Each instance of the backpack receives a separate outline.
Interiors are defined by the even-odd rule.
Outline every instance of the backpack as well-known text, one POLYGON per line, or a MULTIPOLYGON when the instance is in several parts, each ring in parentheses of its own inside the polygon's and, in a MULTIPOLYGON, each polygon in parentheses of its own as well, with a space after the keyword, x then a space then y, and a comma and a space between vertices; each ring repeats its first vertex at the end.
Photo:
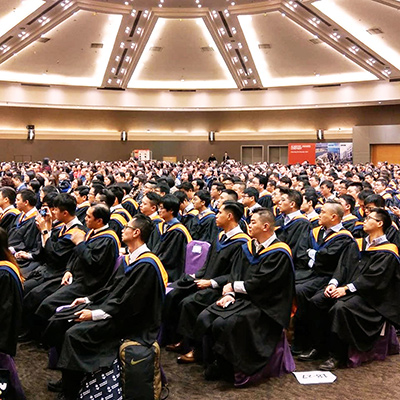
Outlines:
POLYGON ((160 400, 161 396, 163 381, 160 363, 160 348, 156 340, 151 346, 142 344, 136 341, 129 340, 125 340, 120 347, 119 353, 121 364, 121 380, 124 400, 160 400))

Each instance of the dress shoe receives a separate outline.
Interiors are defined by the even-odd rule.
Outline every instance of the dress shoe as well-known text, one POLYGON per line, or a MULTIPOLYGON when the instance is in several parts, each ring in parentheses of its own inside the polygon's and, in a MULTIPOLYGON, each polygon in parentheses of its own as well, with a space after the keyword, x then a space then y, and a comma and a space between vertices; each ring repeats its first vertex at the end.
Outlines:
POLYGON ((320 354, 317 349, 312 349, 312 350, 305 352, 304 352, 297 357, 298 360, 301 361, 313 361, 318 359, 321 358, 320 354))
POLYGON ((205 380, 210 381, 214 381, 223 379, 222 378, 222 373, 221 369, 215 361, 214 363, 207 366, 204 372, 204 376, 205 380))
POLYGON ((62 379, 57 380, 59 381, 49 381, 47 385, 48 391, 52 392, 61 393, 62 391, 62 379))
POLYGON ((182 351, 183 347, 183 342, 181 341, 179 342, 174 344, 170 344, 165 347, 165 350, 171 352, 176 352, 178 353, 182 351))
POLYGON ((180 364, 188 364, 193 363, 196 361, 194 352, 193 350, 177 358, 177 363, 180 364))
POLYGON ((319 366, 319 369, 325 371, 332 371, 337 369, 338 367, 339 369, 340 362, 339 360, 333 357, 330 357, 323 363, 319 366))
POLYGON ((27 332, 24 332, 18 336, 18 343, 25 344, 33 342, 33 337, 31 335, 29 331, 25 331, 27 332))

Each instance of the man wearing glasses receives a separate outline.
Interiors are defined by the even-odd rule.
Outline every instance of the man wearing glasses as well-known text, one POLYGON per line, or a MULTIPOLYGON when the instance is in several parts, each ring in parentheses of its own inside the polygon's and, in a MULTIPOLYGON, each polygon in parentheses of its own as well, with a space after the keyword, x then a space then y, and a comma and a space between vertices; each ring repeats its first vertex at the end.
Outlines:
POLYGON ((368 236, 357 240, 359 253, 355 252, 342 259, 327 287, 315 295, 311 300, 310 314, 313 318, 314 326, 312 330, 314 345, 320 349, 325 347, 329 353, 329 357, 319 368, 323 370, 334 370, 347 361, 349 345, 359 351, 369 351, 379 337, 385 322, 388 321, 396 327, 400 326, 400 262, 397 246, 388 241, 385 233, 392 223, 389 213, 385 210, 380 208, 373 208, 364 221, 364 230, 368 236))

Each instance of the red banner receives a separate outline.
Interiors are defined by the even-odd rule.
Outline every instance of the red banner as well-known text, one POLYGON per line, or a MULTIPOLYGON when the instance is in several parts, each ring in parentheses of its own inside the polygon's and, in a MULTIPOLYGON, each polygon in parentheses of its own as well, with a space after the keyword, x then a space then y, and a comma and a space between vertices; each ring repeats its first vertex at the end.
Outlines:
POLYGON ((288 163, 291 164, 302 163, 306 161, 312 164, 316 163, 315 162, 316 156, 316 143, 289 143, 288 148, 288 163))

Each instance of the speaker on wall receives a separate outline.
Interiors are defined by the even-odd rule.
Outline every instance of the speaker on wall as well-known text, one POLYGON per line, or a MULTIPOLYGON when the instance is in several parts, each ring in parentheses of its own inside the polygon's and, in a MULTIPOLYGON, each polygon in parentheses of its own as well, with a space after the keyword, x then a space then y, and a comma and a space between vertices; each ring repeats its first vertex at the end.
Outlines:
POLYGON ((215 131, 209 131, 208 138, 208 139, 210 142, 214 142, 215 140, 215 131))
POLYGON ((317 129, 316 133, 317 137, 317 140, 324 140, 324 130, 322 129, 317 129))
POLYGON ((33 141, 35 137, 35 126, 33 125, 28 125, 26 126, 27 132, 27 140, 29 141, 33 141))

